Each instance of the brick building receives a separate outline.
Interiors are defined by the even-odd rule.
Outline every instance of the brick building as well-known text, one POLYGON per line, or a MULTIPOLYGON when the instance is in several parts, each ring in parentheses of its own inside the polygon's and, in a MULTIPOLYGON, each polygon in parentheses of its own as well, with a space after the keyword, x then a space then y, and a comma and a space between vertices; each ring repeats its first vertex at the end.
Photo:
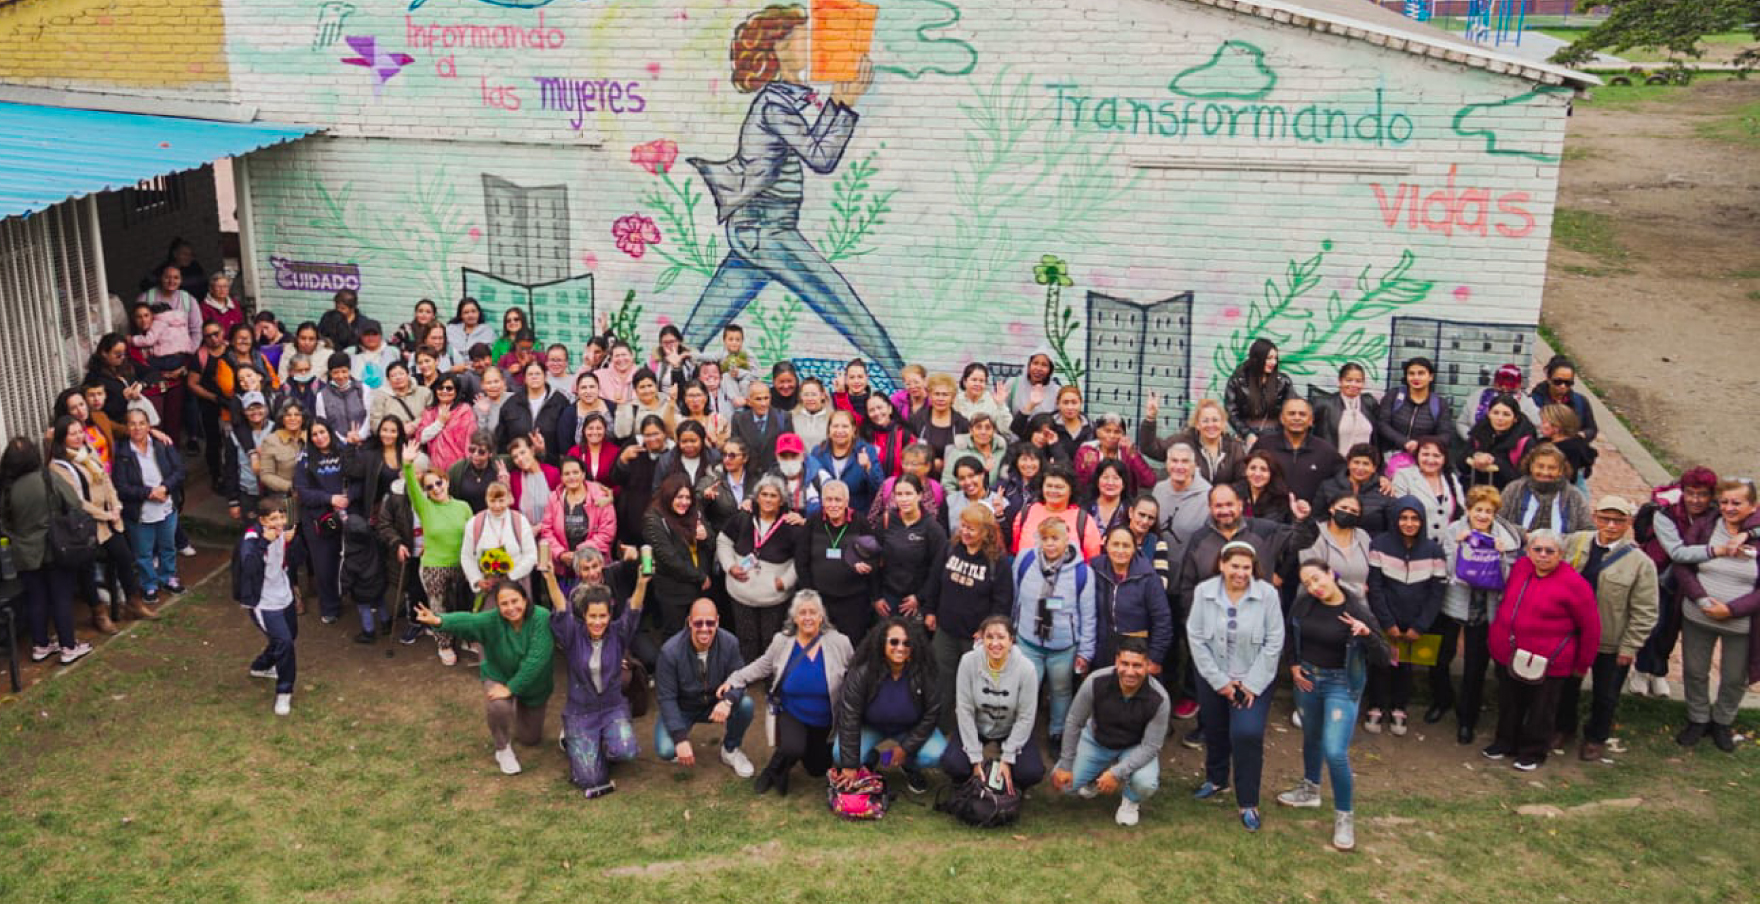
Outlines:
MULTIPOLYGON (((1276 339, 1297 382, 1330 385, 1339 362, 1359 360, 1384 379, 1391 363, 1420 350, 1438 358, 1451 391, 1478 383, 1485 368, 1531 350, 1570 98, 1590 77, 1495 54, 1359 0, 1313 0, 1303 5, 1233 0, 1074 0, 1026 5, 998 0, 808 0, 797 7, 767 7, 762 0, 682 0, 678 3, 422 0, 291 3, 280 0, 120 0, 105 7, 112 24, 147 15, 201 23, 193 55, 103 74, 65 51, 0 68, 0 81, 225 103, 259 118, 322 131, 237 161, 245 290, 294 322, 328 307, 327 274, 353 274, 369 315, 400 323, 418 298, 530 305, 543 338, 579 343, 596 313, 616 310, 632 292, 643 346, 662 322, 679 324, 692 344, 715 343, 721 322, 740 321, 758 357, 823 365, 858 354, 893 370, 905 360, 952 370, 976 357, 1012 368, 1044 345, 1065 369, 1080 369, 1096 409, 1136 412, 1145 389, 1161 391, 1167 418, 1221 385, 1257 335, 1276 339)), ((0 8, 0 59, 27 19, 53 34, 61 0, 26 0, 0 8)))

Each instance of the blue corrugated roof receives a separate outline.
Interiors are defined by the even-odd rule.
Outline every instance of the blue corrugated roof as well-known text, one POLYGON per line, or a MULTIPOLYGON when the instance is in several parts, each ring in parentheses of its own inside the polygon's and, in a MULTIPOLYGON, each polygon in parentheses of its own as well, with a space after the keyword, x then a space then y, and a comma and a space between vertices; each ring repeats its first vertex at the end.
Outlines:
POLYGON ((34 213, 64 200, 106 190, 134 186, 142 180, 202 166, 213 161, 303 137, 316 128, 259 123, 232 123, 173 117, 0 103, 0 218, 34 213))

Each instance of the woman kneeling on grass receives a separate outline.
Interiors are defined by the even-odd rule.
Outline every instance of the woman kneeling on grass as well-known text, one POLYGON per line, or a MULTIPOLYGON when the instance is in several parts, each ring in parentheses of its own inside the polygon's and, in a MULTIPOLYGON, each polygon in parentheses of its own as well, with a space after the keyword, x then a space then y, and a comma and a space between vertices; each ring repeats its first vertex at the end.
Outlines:
POLYGON ((497 607, 491 611, 436 614, 424 606, 416 606, 416 621, 453 637, 478 642, 484 650, 480 671, 486 693, 486 717, 495 747, 495 757, 504 775, 518 774, 522 768, 510 744, 516 739, 527 747, 540 744, 546 703, 552 689, 552 641, 549 610, 532 605, 526 591, 517 583, 504 579, 487 594, 497 607))
MULTIPOLYGON (((613 619, 614 596, 605 584, 582 583, 568 596, 570 613, 549 618, 549 626, 569 672, 568 695, 563 714, 562 746, 569 760, 571 780, 589 800, 614 792, 616 784, 609 779, 609 763, 633 760, 639 752, 628 703, 622 688, 622 663, 639 627, 649 575, 641 572, 624 613, 613 619)), ((564 599, 553 570, 546 563, 540 566, 551 599, 564 599)))

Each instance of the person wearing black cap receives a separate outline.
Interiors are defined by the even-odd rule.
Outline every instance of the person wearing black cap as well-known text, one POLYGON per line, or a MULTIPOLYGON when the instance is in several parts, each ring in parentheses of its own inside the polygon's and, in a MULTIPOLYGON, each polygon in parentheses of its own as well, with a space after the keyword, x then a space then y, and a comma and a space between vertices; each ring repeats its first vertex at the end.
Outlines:
POLYGON ((342 352, 334 352, 326 363, 329 380, 316 392, 315 417, 328 425, 336 436, 351 445, 361 442, 368 434, 368 417, 370 405, 367 389, 353 379, 350 355, 342 352))
POLYGON ((379 391, 385 384, 385 370, 393 362, 402 360, 402 354, 384 339, 381 324, 373 318, 361 317, 354 323, 358 344, 350 350, 352 377, 371 391, 379 391))

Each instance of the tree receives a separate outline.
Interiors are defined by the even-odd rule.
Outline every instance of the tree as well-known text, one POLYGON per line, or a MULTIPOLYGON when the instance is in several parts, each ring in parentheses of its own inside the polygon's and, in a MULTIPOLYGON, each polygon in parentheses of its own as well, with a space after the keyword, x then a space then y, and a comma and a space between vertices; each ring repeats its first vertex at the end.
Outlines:
MULTIPOLYGON (((1734 30, 1749 30, 1760 40, 1760 0, 1589 0, 1581 0, 1581 7, 1606 6, 1610 11, 1606 19, 1552 57, 1552 62, 1567 65, 1587 63, 1597 51, 1619 52, 1634 47, 1661 47, 1677 55, 1696 57, 1703 55, 1701 40, 1705 35, 1734 30)), ((1740 54, 1734 62, 1745 70, 1760 66, 1760 49, 1751 48, 1740 54)))

